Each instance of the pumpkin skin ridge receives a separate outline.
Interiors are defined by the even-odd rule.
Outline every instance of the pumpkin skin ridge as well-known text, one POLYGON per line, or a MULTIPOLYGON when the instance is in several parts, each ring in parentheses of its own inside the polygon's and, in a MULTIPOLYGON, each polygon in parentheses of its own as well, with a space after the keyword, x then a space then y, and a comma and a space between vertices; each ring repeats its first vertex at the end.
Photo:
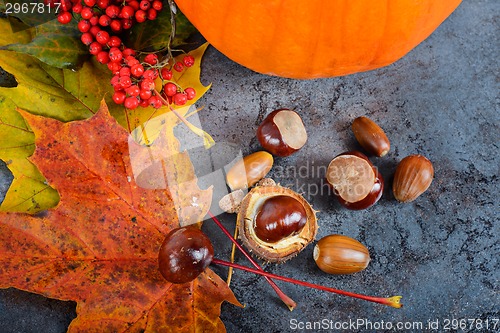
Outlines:
POLYGON ((308 79, 347 75, 371 70, 392 64, 404 56, 429 36, 456 8, 462 0, 402 0, 394 1, 389 0, 377 2, 362 0, 348 3, 340 0, 333 0, 329 2, 300 2, 296 0, 279 0, 268 2, 233 0, 206 0, 199 2, 191 0, 175 0, 179 8, 207 40, 218 50, 232 60, 252 70, 265 74, 298 79, 308 79), (314 22, 314 19, 322 19, 312 30, 302 29, 309 32, 319 29, 317 41, 310 43, 301 42, 301 40, 309 40, 312 36, 298 36, 296 31, 287 28, 301 25, 296 22, 314 22), (285 13, 269 13, 280 6, 285 13), (319 14, 315 8, 321 4, 319 14), (386 13, 380 18, 375 17, 381 13, 386 13), (342 18, 335 20, 329 18, 342 18))

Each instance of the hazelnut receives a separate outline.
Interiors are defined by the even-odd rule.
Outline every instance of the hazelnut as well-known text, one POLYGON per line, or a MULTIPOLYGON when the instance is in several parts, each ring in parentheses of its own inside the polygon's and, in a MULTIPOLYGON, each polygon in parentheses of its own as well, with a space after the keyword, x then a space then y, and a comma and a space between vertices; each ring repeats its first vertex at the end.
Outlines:
POLYGON ((276 156, 284 157, 292 154, 304 146, 307 140, 307 133, 302 120, 298 114, 291 110, 281 109, 272 112, 265 118, 257 130, 257 138, 264 149, 276 156))
POLYGON ((316 213, 307 201, 299 194, 290 189, 279 186, 260 186, 252 189, 242 201, 237 220, 239 227, 239 235, 244 245, 262 259, 271 262, 283 262, 297 254, 315 239, 317 227, 316 213))
POLYGON ((433 164, 425 157, 421 155, 410 155, 401 160, 396 169, 393 184, 393 191, 395 198, 399 201, 404 203, 413 201, 427 190, 433 180, 434 174, 433 164))
POLYGON ((237 213, 239 210, 242 201, 245 195, 245 191, 244 193, 243 190, 239 189, 224 196, 223 196, 219 202, 219 206, 224 212, 229 213, 237 213))
POLYGON ((365 269, 368 265, 370 260, 370 256, 367 248, 357 240, 343 235, 330 235, 321 239, 314 247, 313 257, 318 267, 323 271, 330 274, 351 274, 365 269))
POLYGON ((234 164, 226 174, 226 180, 227 184, 231 189, 233 191, 240 189, 246 189, 254 185, 268 173, 272 167, 274 161, 272 155, 264 151, 258 151, 245 157, 234 164))
POLYGON ((385 155, 389 152, 390 148, 390 143, 388 138, 381 127, 379 126, 373 121, 366 117, 362 116, 355 119, 352 124, 352 130, 356 138, 359 143, 368 153, 376 156, 381 157, 385 155))
POLYGON ((379 200, 382 195, 384 184, 382 176, 365 155, 357 151, 351 151, 339 155, 332 160, 328 166, 326 178, 327 181, 333 189, 340 204, 350 209, 355 210, 365 209, 373 205, 379 200))

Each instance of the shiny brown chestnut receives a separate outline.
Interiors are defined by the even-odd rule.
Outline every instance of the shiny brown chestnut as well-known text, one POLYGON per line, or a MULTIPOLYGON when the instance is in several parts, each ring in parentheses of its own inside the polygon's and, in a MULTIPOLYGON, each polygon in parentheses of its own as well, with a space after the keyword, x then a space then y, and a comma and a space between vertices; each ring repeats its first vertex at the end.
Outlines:
POLYGON ((316 212, 306 200, 299 194, 290 189, 276 185, 254 187, 243 199, 237 219, 237 224, 239 228, 239 235, 244 246, 266 261, 279 263, 287 260, 296 255, 314 240, 317 230, 316 212))
POLYGON ((303 122, 300 116, 294 111, 286 109, 280 109, 272 112, 265 118, 257 130, 257 138, 264 149, 276 156, 284 157, 292 154, 304 146, 307 140, 307 133, 303 122))
POLYGON ((259 239, 271 243, 275 243, 301 230, 307 221, 307 214, 301 202, 292 197, 284 195, 279 195, 270 198, 265 201, 260 208, 255 219, 255 233, 259 239))
POLYGON ((206 269, 213 259, 214 251, 210 240, 198 227, 191 226, 174 229, 167 235, 160 248, 158 257, 159 271, 166 280, 172 283, 179 284, 186 283, 192 281, 206 269))
POLYGON ((356 210, 365 209, 375 204, 382 196, 384 185, 384 180, 378 170, 370 161, 367 156, 358 151, 349 151, 341 154, 334 158, 330 163, 327 170, 326 180, 333 190, 340 204, 349 209, 356 210))

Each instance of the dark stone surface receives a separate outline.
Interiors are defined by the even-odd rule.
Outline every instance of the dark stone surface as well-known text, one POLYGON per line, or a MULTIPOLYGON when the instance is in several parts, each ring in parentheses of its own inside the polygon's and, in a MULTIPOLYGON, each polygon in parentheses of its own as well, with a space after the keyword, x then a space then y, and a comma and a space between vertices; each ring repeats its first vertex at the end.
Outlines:
MULTIPOLYGON (((236 296, 246 306, 243 310, 224 303, 221 316, 229 332, 293 332, 292 321, 332 323, 364 319, 376 325, 381 322, 417 322, 440 321, 439 331, 443 331, 446 319, 480 319, 491 324, 500 317, 499 286, 499 164, 499 130, 498 23, 499 1, 478 1, 463 3, 433 35, 401 60, 386 68, 340 78, 301 81, 269 77, 254 73, 232 62, 212 48, 208 50, 203 63, 202 82, 214 84, 200 103, 207 105, 200 115, 203 126, 217 141, 234 143, 246 154, 260 149, 254 131, 266 114, 277 108, 285 107, 297 110, 302 116, 310 135, 308 145, 291 157, 277 159, 271 175, 280 183, 303 193, 320 213, 318 239, 328 234, 339 233, 358 239, 370 249, 372 261, 365 271, 349 276, 329 276, 319 271, 312 259, 312 245, 284 265, 264 265, 271 272, 355 292, 382 296, 403 295, 404 308, 396 309, 282 283, 282 289, 300 304, 292 313, 286 309, 263 279, 245 272, 235 272, 231 286, 236 296), (350 130, 351 121, 362 114, 370 117, 384 129, 391 140, 392 150, 386 157, 372 159, 387 180, 384 195, 378 204, 366 211, 347 211, 328 195, 323 184, 324 168, 336 154, 358 147, 350 130), (400 204, 395 201, 390 190, 394 170, 399 160, 414 152, 427 156, 435 166, 435 178, 429 190, 413 203, 400 204)), ((63 332, 75 315, 75 303, 56 301, 14 290, 0 290, 0 332, 63 332)), ((211 222, 203 227, 213 239, 220 257, 228 257, 230 244, 211 222)), ((222 219, 230 229, 234 224, 235 216, 221 215, 222 219)), ((362 325, 352 331, 385 331, 362 325)), ((215 272, 225 275, 226 269, 214 267, 215 272)), ((242 256, 237 255, 238 263, 249 264, 242 256)))

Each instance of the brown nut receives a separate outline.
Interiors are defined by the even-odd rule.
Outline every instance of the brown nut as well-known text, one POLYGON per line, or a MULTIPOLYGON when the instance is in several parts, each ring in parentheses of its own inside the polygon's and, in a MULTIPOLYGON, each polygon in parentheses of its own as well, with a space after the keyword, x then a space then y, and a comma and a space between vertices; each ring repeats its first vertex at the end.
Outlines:
POLYGON ((263 148, 276 156, 286 157, 292 154, 304 146, 307 140, 307 133, 302 120, 296 112, 286 109, 281 109, 272 112, 265 118, 257 130, 257 137, 263 148))
POLYGON ((362 270, 366 268, 370 261, 370 256, 367 248, 357 240, 343 235, 330 235, 321 239, 314 247, 313 257, 318 267, 323 271, 330 274, 351 274, 362 270))
POLYGON ((359 143, 368 153, 376 156, 381 157, 385 155, 389 152, 390 148, 390 143, 388 138, 382 128, 373 121, 366 117, 362 116, 355 119, 352 124, 352 130, 356 138, 359 143))
POLYGON ((258 256, 266 261, 280 263, 296 255, 315 239, 317 227, 316 213, 307 201, 299 194, 290 189, 279 186, 260 186, 252 189, 242 201, 237 220, 240 237, 244 245, 258 256))
POLYGON ((229 213, 237 213, 239 210, 242 201, 245 195, 244 191, 240 189, 223 196, 219 202, 219 206, 224 212, 229 213))
POLYGON ((349 209, 356 210, 365 209, 375 204, 382 196, 384 185, 384 181, 382 176, 365 155, 357 151, 351 151, 339 155, 332 160, 329 165, 327 170, 326 179, 328 183, 333 189, 340 204, 349 209))
POLYGON ((434 177, 434 171, 432 163, 425 157, 421 155, 410 155, 401 160, 396 169, 393 184, 393 194, 397 200, 404 203, 413 201, 428 189, 434 177))
POLYGON ((234 164, 226 174, 226 180, 227 184, 231 189, 233 191, 240 189, 246 189, 254 185, 268 173, 272 167, 273 163, 273 159, 272 155, 264 151, 259 151, 245 157, 234 164))

